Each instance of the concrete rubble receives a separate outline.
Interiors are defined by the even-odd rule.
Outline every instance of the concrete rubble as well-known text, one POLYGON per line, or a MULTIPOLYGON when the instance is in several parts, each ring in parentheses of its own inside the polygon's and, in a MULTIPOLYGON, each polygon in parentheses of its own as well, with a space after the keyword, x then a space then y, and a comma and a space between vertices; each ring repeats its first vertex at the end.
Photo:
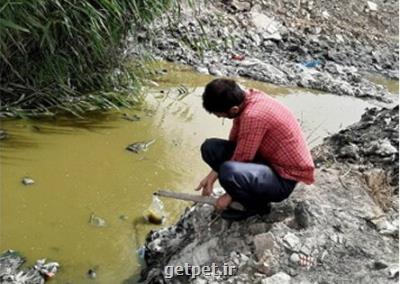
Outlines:
POLYGON ((193 66, 198 71, 217 76, 242 76, 257 80, 285 86, 310 88, 340 95, 346 95, 371 99, 388 103, 394 99, 385 87, 369 80, 364 74, 378 73, 394 79, 398 79, 398 41, 394 39, 398 36, 398 1, 386 1, 368 2, 357 0, 345 1, 311 1, 307 0, 295 1, 257 1, 212 1, 205 3, 197 10, 190 7, 182 7, 181 16, 174 22, 169 13, 157 20, 148 28, 128 38, 127 54, 137 54, 144 50, 149 51, 158 58, 193 66))

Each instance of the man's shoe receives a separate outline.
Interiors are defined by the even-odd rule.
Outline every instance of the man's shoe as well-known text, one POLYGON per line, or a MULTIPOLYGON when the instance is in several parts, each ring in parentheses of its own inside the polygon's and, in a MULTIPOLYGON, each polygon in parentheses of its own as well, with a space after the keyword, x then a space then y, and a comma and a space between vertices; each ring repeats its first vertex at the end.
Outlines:
POLYGON ((265 207, 261 208, 256 212, 260 215, 267 215, 271 213, 271 209, 272 209, 271 203, 267 203, 267 205, 265 207))
POLYGON ((257 212, 253 211, 244 211, 232 209, 226 209, 221 213, 221 217, 226 220, 235 221, 240 221, 246 219, 250 217, 258 214, 257 212))
POLYGON ((270 214, 271 210, 271 203, 266 203, 268 204, 264 207, 257 210, 244 210, 246 211, 237 210, 229 208, 225 210, 221 213, 221 217, 224 219, 234 221, 240 221, 255 215, 261 215, 261 216, 270 214))

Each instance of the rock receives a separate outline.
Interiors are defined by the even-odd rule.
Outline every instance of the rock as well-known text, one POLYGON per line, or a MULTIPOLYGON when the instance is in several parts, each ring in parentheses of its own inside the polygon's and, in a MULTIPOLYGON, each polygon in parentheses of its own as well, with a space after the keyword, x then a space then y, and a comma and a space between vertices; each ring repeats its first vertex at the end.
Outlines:
POLYGON ((232 1, 231 2, 231 7, 235 9, 234 10, 243 12, 244 11, 249 11, 251 7, 251 3, 250 2, 234 0, 232 1))
POLYGON ((261 258, 266 250, 276 251, 277 245, 275 241, 274 237, 271 233, 267 232, 269 233, 264 233, 256 235, 253 240, 255 248, 255 253, 258 259, 262 259, 261 258))
POLYGON ((283 284, 290 284, 291 280, 291 276, 283 272, 278 272, 272 276, 264 279, 260 282, 263 284, 278 284, 276 283, 283 284))
POLYGON ((267 231, 272 227, 265 223, 257 223, 249 225, 249 232, 253 235, 255 235, 267 232, 267 231))
POLYGON ((261 258, 260 258, 259 262, 255 262, 255 267, 257 271, 265 275, 270 276, 276 273, 279 269, 279 260, 275 252, 274 254, 271 250, 267 249, 268 250, 265 250, 261 258))
POLYGON ((341 157, 346 158, 351 158, 357 160, 359 157, 358 153, 359 149, 356 144, 351 143, 351 144, 345 146, 340 149, 339 154, 341 157))
POLYGON ((388 267, 388 264, 383 261, 377 260, 379 261, 375 261, 373 265, 373 268, 377 270, 379 270, 384 269, 388 267))
POLYGON ((207 67, 201 66, 196 66, 195 70, 200 73, 202 73, 208 75, 209 73, 209 71, 207 67))
POLYGON ((263 39, 266 40, 281 41, 282 39, 282 37, 280 33, 279 32, 276 32, 272 33, 264 33, 263 35, 263 39))
POLYGON ((18 252, 11 250, 10 250, 3 252, 0 256, 0 277, 2 277, 7 274, 16 274, 18 269, 25 261, 25 260, 18 252))
POLYGON ((220 70, 213 66, 209 66, 211 67, 208 67, 208 73, 211 75, 221 77, 223 76, 223 74, 220 70))
POLYGON ((328 18, 330 15, 325 9, 322 13, 322 15, 324 18, 328 18))
POLYGON ((378 141, 376 147, 376 153, 382 156, 386 156, 398 153, 398 149, 392 145, 388 139, 386 139, 382 141, 378 141))
POLYGON ((216 237, 211 239, 204 243, 200 244, 193 243, 187 246, 182 250, 181 255, 177 258, 172 258, 168 264, 168 265, 177 266, 186 264, 186 263, 192 266, 201 266, 205 264, 211 260, 212 251, 216 249, 218 245, 218 238, 216 237))
POLYGON ((307 210, 307 206, 305 202, 298 202, 296 206, 294 212, 295 216, 295 220, 297 224, 298 224, 300 228, 307 228, 310 224, 310 215, 308 211, 307 210))
POLYGON ((35 183, 33 179, 29 177, 25 177, 22 179, 22 183, 25 185, 33 185, 35 183))
POLYGON ((399 270, 398 265, 397 267, 393 267, 388 270, 388 278, 391 279, 399 278, 399 270))
POLYGON ((197 277, 193 282, 193 284, 208 284, 209 282, 205 279, 204 279, 197 277))
POLYGON ((377 11, 378 9, 378 5, 376 3, 369 1, 367 1, 367 5, 369 10, 372 11, 377 11))
POLYGON ((398 227, 397 227, 393 225, 387 220, 384 218, 379 218, 375 223, 377 229, 379 233, 383 235, 387 235, 398 236, 399 230, 398 232, 398 227))
POLYGON ((252 15, 251 20, 253 24, 259 32, 267 32, 271 34, 278 32, 279 30, 280 23, 272 18, 262 13, 256 12, 252 12, 252 15))
POLYGON ((283 238, 284 245, 288 248, 293 251, 298 251, 300 246, 300 241, 298 237, 292 233, 288 232, 283 238))
POLYGON ((289 260, 291 260, 289 261, 295 264, 298 264, 300 260, 300 258, 299 254, 295 253, 294 253, 290 256, 289 260))

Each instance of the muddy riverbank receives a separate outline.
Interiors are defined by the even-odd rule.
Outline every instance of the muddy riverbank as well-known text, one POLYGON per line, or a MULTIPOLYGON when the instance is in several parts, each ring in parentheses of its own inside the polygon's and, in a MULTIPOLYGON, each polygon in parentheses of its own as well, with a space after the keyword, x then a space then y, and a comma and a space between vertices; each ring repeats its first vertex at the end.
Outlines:
POLYGON ((300 1, 214 1, 210 3, 202 3, 198 8, 188 7, 182 9, 180 21, 172 21, 168 14, 154 22, 149 28, 130 38, 132 45, 126 52, 130 54, 138 54, 144 51, 154 54, 160 58, 193 66, 200 72, 220 76, 241 76, 280 85, 305 87, 337 94, 368 98, 385 102, 391 102, 393 98, 387 88, 366 78, 365 73, 375 72, 398 81, 398 1, 378 1, 374 3, 357 0, 347 1, 328 1, 320 2, 304 0, 300 1))
MULTIPOLYGON (((147 267, 142 270, 142 280, 146 283, 339 283, 347 282, 374 283, 398 283, 398 106, 385 109, 369 109, 359 122, 325 139, 323 143, 312 151, 317 167, 316 184, 309 186, 299 185, 289 200, 275 205, 270 215, 233 223, 222 220, 212 207, 198 205, 188 208, 175 225, 150 233, 145 244, 145 259, 147 267), (235 273, 228 275, 201 273, 196 277, 171 272, 170 267, 207 266, 213 265, 235 267, 235 273)), ((281 1, 233 1, 208 2, 199 10, 188 7, 182 10, 182 19, 178 22, 170 21, 168 15, 154 23, 152 27, 130 40, 136 44, 126 51, 135 55, 145 48, 161 58, 193 66, 198 72, 220 76, 239 76, 286 86, 300 86, 341 95, 353 96, 373 101, 396 105, 398 90, 398 1, 281 1), (370 76, 371 72, 394 80, 395 87, 388 88, 370 76)))
MULTIPOLYGON (((126 110, 127 114, 115 113, 90 115, 84 119, 65 117, 43 120, 15 120, 1 121, 8 137, 0 141, 0 210, 1 236, 0 251, 11 249, 19 251, 27 260, 24 270, 35 265, 35 261, 43 258, 60 263, 60 269, 55 278, 58 283, 118 283, 130 278, 131 283, 135 283, 141 268, 141 262, 136 251, 142 246, 149 231, 161 228, 144 222, 143 211, 150 205, 152 193, 160 188, 182 192, 191 192, 196 183, 207 170, 207 166, 200 160, 199 147, 206 137, 226 137, 230 128, 230 121, 223 122, 204 111, 201 104, 201 96, 204 85, 215 77, 194 72, 188 67, 162 63, 159 68, 168 72, 153 79, 160 85, 147 95, 145 105, 136 110, 126 110), (134 142, 147 141, 157 139, 145 152, 133 153, 124 149, 134 142), (25 177, 31 178, 35 184, 25 185, 20 181, 25 177), (88 270, 96 270, 96 280, 89 278, 88 270)), ((292 109, 302 126, 309 142, 313 146, 321 143, 322 138, 343 128, 358 120, 366 108, 374 107, 370 102, 351 97, 342 97, 299 88, 286 88, 240 78, 239 82, 245 87, 256 87, 271 95, 292 109)), ((187 204, 185 202, 164 201, 168 216, 163 226, 173 225, 187 204)))
POLYGON ((281 203, 273 204, 272 214, 263 217, 257 216, 241 222, 231 222, 221 219, 210 205, 197 205, 187 209, 175 226, 149 233, 145 246, 145 258, 147 266, 142 272, 144 283, 330 283, 356 282, 361 283, 397 283, 399 275, 398 236, 398 147, 398 107, 391 109, 371 109, 364 114, 361 121, 325 139, 323 144, 313 149, 313 156, 318 166, 316 177, 316 183, 310 186, 299 185, 289 199, 281 203), (169 266, 211 266, 213 262, 220 267, 227 265, 235 267, 233 275, 201 274, 197 276, 171 274, 171 270, 165 270, 169 266), (384 140, 378 143, 371 136, 380 137, 384 140))

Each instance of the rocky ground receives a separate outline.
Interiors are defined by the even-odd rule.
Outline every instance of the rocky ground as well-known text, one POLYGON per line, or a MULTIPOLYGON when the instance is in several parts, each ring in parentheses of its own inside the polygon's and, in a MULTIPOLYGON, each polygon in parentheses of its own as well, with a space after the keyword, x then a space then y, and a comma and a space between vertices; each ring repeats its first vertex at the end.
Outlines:
POLYGON ((238 75, 280 85, 305 87, 343 95, 362 97, 387 102, 391 101, 388 90, 383 86, 375 84, 364 77, 365 72, 381 73, 390 78, 398 79, 398 0, 385 1, 379 0, 374 2, 357 0, 345 1, 280 0, 270 1, 255 0, 251 1, 220 1, 200 3, 197 7, 182 7, 177 21, 171 14, 166 14, 149 27, 128 40, 132 43, 125 53, 136 54, 145 51, 164 59, 190 65, 201 72, 219 76, 233 76, 238 75))
POLYGON ((316 183, 310 186, 298 185, 289 199, 281 203, 273 204, 272 214, 265 216, 256 216, 240 222, 233 222, 222 220, 210 205, 196 205, 187 210, 174 226, 150 233, 145 244, 145 259, 147 266, 142 273, 145 283, 326 283, 399 283, 398 228, 398 107, 391 109, 369 109, 359 122, 326 139, 322 145, 313 149, 313 155, 318 167, 316 173, 316 183), (220 265, 229 265, 236 268, 232 276, 223 276, 202 274, 195 278, 175 275, 170 279, 166 266, 184 266, 186 263, 193 266, 220 265), (379 144, 372 136, 381 137, 379 144))
POLYGON ((38 260, 34 266, 28 269, 22 267, 26 260, 18 253, 10 250, 5 252, 0 255, 0 283, 3 284, 43 284, 47 280, 54 277, 60 265, 56 262, 48 262, 44 259, 38 260))
MULTIPOLYGON (((146 268, 141 272, 144 283, 395 283, 399 282, 398 225, 398 135, 399 111, 398 107, 367 110, 359 122, 325 139, 323 144, 313 149, 313 156, 317 167, 315 185, 298 185, 291 197, 282 203, 274 204, 271 215, 250 217, 247 221, 231 222, 221 219, 210 205, 196 205, 188 209, 174 226, 150 233, 145 244, 146 268), (235 268, 232 275, 221 275, 202 273, 196 277, 174 274, 167 268, 181 266, 204 267, 214 263, 220 267, 224 264, 235 268)), ((309 0, 287 1, 213 1, 197 9, 185 6, 181 11, 182 18, 177 22, 168 14, 131 40, 136 46, 126 50, 128 54, 147 50, 163 59, 190 65, 202 72, 218 76, 243 76, 280 85, 305 87, 343 95, 348 95, 386 102, 393 100, 387 89, 368 80, 366 74, 372 72, 382 74, 389 78, 398 79, 398 1, 313 1, 309 0), (149 41, 149 33, 154 40, 149 41)))

